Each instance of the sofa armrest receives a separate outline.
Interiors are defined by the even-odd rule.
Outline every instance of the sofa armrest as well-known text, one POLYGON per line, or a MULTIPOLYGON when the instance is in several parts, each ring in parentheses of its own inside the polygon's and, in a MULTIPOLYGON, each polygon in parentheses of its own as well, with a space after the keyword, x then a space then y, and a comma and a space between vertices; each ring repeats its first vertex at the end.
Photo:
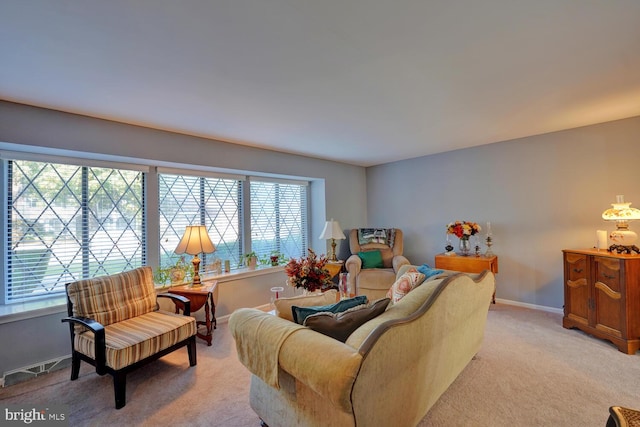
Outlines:
POLYGON ((297 380, 305 384, 321 396, 327 399, 338 408, 346 412, 352 412, 351 394, 354 382, 359 372, 363 357, 356 349, 332 338, 306 328, 292 335, 283 343, 279 357, 279 366, 297 380))
POLYGON ((229 328, 235 340, 239 359, 252 373, 274 388, 280 387, 277 381, 273 383, 273 375, 277 376, 279 368, 284 371, 345 411, 351 411, 351 390, 361 364, 362 356, 356 349, 341 342, 295 323, 255 309, 238 309, 229 318, 229 328), (282 339, 281 344, 277 344, 278 339, 282 339))
POLYGON ((401 255, 398 255, 393 257, 392 262, 394 272, 398 272, 400 268, 404 265, 410 265, 410 264, 409 260, 405 257, 401 255))
POLYGON ((279 390, 278 359, 281 347, 285 340, 297 331, 305 328, 295 323, 256 309, 242 308, 232 312, 228 323, 230 331, 235 340, 238 358, 243 365, 252 373, 260 378, 267 384, 279 390))

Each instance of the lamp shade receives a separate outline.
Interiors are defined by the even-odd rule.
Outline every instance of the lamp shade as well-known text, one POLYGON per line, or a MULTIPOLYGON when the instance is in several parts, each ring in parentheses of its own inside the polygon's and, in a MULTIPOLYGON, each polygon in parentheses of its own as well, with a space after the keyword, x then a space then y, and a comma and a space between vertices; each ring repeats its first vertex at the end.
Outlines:
POLYGON ((183 254, 196 255, 200 253, 211 253, 215 251, 215 247, 208 234, 205 226, 199 225, 201 226, 187 226, 183 236, 174 252, 177 254, 183 254))
POLYGON ((609 237, 614 243, 609 249, 610 251, 615 250, 619 252, 623 251, 627 253, 634 251, 640 253, 640 249, 635 244, 638 238, 638 234, 629 229, 628 221, 640 219, 640 210, 630 207, 631 203, 625 203, 623 195, 616 195, 616 203, 613 203, 611 208, 603 212, 602 217, 604 220, 616 221, 616 230, 611 232, 609 237))
POLYGON ((617 202, 612 204, 612 208, 605 210, 602 215, 602 219, 608 220, 623 221, 636 220, 640 219, 640 210, 635 208, 630 207, 631 203, 625 203, 623 194, 616 196, 617 202))
POLYGON ((338 222, 333 220, 333 217, 330 221, 326 221, 325 226, 319 238, 323 240, 334 239, 341 240, 346 238, 338 222))

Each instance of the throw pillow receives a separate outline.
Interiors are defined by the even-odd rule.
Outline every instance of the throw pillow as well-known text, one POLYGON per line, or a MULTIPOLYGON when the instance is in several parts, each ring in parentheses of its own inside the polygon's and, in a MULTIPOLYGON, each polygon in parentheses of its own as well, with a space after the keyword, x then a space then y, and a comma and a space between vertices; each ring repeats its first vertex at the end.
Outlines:
POLYGON ((363 295, 364 296, 357 296, 353 298, 342 300, 331 305, 319 306, 305 306, 307 307, 292 306, 293 321, 299 324, 303 324, 304 320, 310 315, 322 312, 338 313, 359 305, 367 303, 367 297, 363 295))
POLYGON ((395 304, 413 289, 419 285, 424 281, 426 276, 418 271, 414 268, 410 268, 409 270, 399 277, 389 290, 386 296, 391 299, 391 303, 395 304))
POLYGON ((444 270, 431 268, 428 264, 423 264, 416 269, 421 273, 425 274, 425 279, 428 279, 434 276, 444 273, 444 270))
POLYGON ((382 253, 378 250, 373 250, 375 251, 359 252, 358 251, 358 255, 362 261, 362 269, 375 268, 383 268, 383 264, 382 253))
POLYGON ((308 316, 305 320, 304 325, 318 332, 331 337, 344 343, 350 335, 358 328, 365 323, 383 313, 390 302, 389 298, 384 298, 373 302, 368 305, 360 305, 347 310, 341 313, 319 313, 308 316))
POLYGON ((276 310, 276 314, 280 317, 290 321, 294 321, 292 314, 292 306, 318 306, 331 304, 337 300, 337 291, 333 289, 328 291, 327 291, 320 295, 299 296, 287 298, 280 298, 274 301, 274 303, 276 310))

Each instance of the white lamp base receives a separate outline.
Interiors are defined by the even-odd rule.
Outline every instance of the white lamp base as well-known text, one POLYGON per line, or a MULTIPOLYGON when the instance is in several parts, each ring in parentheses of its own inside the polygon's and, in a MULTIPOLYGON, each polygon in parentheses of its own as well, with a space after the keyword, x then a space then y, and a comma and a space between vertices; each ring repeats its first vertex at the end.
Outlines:
POLYGON ((609 238, 615 243, 608 248, 609 252, 625 253, 630 254, 633 252, 639 253, 640 255, 640 250, 635 244, 638 238, 637 233, 627 229, 618 229, 611 232, 609 238))

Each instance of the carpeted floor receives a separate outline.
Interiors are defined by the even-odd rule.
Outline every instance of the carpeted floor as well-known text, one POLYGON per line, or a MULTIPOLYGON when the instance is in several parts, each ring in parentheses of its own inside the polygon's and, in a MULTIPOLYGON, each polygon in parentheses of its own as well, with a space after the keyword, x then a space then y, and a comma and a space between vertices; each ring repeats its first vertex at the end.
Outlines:
MULTIPOLYGON (((625 355, 608 343, 588 336, 580 331, 562 329, 561 315, 498 304, 491 307, 483 348, 423 419, 419 426, 604 426, 608 415, 608 406, 615 405, 640 408, 640 355, 625 355)), ((70 426, 259 426, 259 420, 248 405, 249 374, 237 361, 234 345, 226 324, 218 324, 212 348, 198 341, 198 366, 189 369, 185 348, 128 375, 127 404, 122 410, 114 410, 111 376, 99 377, 84 363, 79 381, 69 382, 69 370, 58 371, 0 390, 0 406, 11 404, 68 404, 70 426)))

